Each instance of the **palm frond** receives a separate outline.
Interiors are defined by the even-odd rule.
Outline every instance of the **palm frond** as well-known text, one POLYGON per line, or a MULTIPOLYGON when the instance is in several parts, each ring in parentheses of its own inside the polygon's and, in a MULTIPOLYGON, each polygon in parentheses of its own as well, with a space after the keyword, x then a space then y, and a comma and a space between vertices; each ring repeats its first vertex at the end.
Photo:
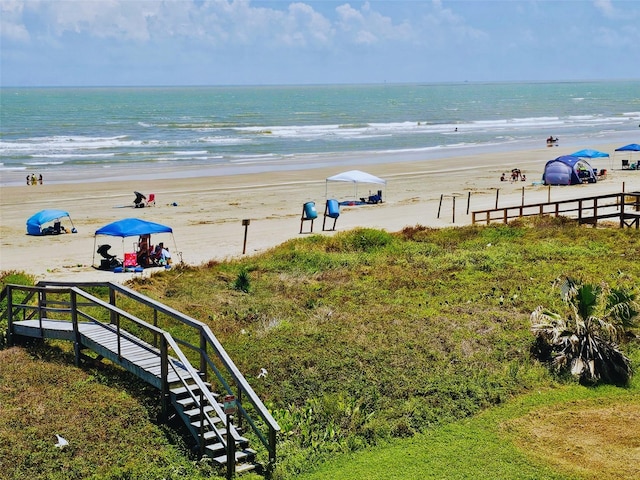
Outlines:
POLYGON ((583 284, 568 277, 559 284, 562 297, 570 312, 566 317, 540 306, 533 311, 530 317, 532 333, 536 336, 536 351, 551 363, 556 370, 569 372, 585 383, 595 383, 602 381, 619 384, 626 384, 632 375, 631 362, 619 349, 616 342, 625 336, 625 323, 637 318, 637 304, 633 295, 626 291, 610 289, 606 284, 598 285, 583 284))

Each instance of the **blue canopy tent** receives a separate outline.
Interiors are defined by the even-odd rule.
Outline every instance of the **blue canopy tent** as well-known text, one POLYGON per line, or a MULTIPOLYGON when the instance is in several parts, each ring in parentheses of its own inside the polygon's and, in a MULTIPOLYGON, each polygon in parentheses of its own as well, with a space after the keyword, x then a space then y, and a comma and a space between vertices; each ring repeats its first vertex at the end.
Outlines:
MULTIPOLYGON (((632 161, 633 159, 633 152, 640 152, 640 145, 638 144, 631 144, 615 149, 615 152, 629 152, 629 157, 628 161, 632 161)), ((640 158, 636 163, 636 165, 640 162, 640 158)), ((637 165, 636 168, 638 168, 637 165)))
POLYGON ((557 158, 546 163, 542 181, 546 185, 569 185, 580 184, 585 181, 589 183, 597 183, 597 178, 590 164, 585 160, 577 156, 566 155, 557 158))
MULTIPOLYGON (((590 159, 607 158, 611 156, 607 153, 596 150, 590 149, 584 149, 573 153, 572 152, 571 156, 590 159)), ((601 175, 606 174, 606 170, 601 169, 601 175)), ((614 168, 612 163, 608 166, 612 169, 614 168)))
POLYGON ((68 218, 72 226, 72 233, 76 233, 78 231, 74 227, 68 212, 62 210, 50 209, 45 210, 41 210, 29 218, 26 222, 27 235, 34 235, 38 236, 43 235, 64 233, 59 223, 62 218, 68 218), (56 220, 54 226, 42 229, 43 224, 56 220))
POLYGON ((577 152, 572 153, 571 156, 575 156, 576 157, 593 159, 594 158, 602 158, 611 156, 608 153, 590 149, 585 149, 577 152))
POLYGON ((108 236, 121 237, 123 246, 123 257, 124 255, 124 239, 128 237, 165 233, 170 233, 175 247, 175 240, 173 236, 173 232, 171 227, 156 223, 143 220, 136 218, 127 218, 109 224, 102 227, 95 231, 94 238, 94 262, 95 257, 97 237, 101 235, 108 236))

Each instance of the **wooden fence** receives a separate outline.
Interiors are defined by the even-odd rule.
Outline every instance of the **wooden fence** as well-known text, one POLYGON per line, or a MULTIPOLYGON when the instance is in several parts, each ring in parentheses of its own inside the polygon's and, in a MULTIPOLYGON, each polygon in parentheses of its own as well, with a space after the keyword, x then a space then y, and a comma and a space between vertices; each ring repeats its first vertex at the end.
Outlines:
POLYGON ((640 229, 640 192, 626 193, 610 194, 567 200, 497 208, 472 212, 472 224, 483 223, 501 222, 505 224, 514 219, 529 216, 564 216, 575 219, 582 224, 591 224, 595 227, 599 221, 617 219, 621 228, 626 227, 640 229))

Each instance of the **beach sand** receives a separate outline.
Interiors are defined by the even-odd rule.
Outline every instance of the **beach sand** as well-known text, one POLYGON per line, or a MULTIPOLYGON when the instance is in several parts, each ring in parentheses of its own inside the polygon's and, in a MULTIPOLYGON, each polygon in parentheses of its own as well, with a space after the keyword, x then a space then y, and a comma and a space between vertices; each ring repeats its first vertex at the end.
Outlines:
MULTIPOLYGON (((467 214, 468 198, 471 211, 495 208, 496 198, 500 207, 521 205, 524 188, 525 203, 546 202, 550 190, 540 183, 545 161, 576 150, 561 147, 514 151, 399 163, 394 162, 310 169, 293 169, 267 173, 184 178, 145 180, 130 177, 122 181, 46 184, 2 187, 0 203, 0 271, 23 271, 34 275, 37 280, 80 281, 124 281, 135 274, 101 271, 91 267, 101 261, 95 250, 102 243, 112 244, 111 252, 122 259, 124 251, 131 252, 137 238, 94 237, 94 232, 106 224, 123 218, 134 217, 167 225, 173 229, 174 240, 166 234, 153 235, 152 244, 162 241, 171 248, 174 263, 181 261, 193 265, 243 256, 244 220, 248 218, 246 256, 263 252, 290 239, 309 236, 310 222, 305 222, 303 235, 299 233, 302 209, 304 202, 315 201, 319 216, 313 224, 313 234, 331 235, 335 232, 321 231, 326 197, 342 200, 354 199, 354 185, 345 183, 325 182, 325 178, 345 170, 359 169, 388 180, 386 185, 358 184, 357 197, 365 197, 382 187, 384 203, 374 205, 342 207, 336 226, 338 232, 360 227, 382 229, 394 233, 408 226, 422 225, 433 227, 461 226, 471 224, 471 213, 467 214), (50 208, 67 210, 78 233, 52 236, 26 236, 25 220, 40 210, 50 208), (156 206, 133 209, 135 190, 156 195, 156 206), (499 181, 502 173, 510 174, 512 168, 518 168, 528 177, 526 182, 499 181), (454 196, 456 200, 455 219, 453 208, 454 196), (438 217, 441 195, 443 199, 438 217)), ((621 160, 605 158, 591 161, 592 167, 608 169, 607 178, 597 183, 565 187, 551 187, 551 201, 627 191, 640 191, 640 171, 621 170, 621 160)), ((600 144, 590 148, 611 152, 620 144, 600 144)), ((72 226, 67 218, 62 223, 69 232, 72 226)), ((143 275, 150 275, 155 269, 146 269, 143 275)))

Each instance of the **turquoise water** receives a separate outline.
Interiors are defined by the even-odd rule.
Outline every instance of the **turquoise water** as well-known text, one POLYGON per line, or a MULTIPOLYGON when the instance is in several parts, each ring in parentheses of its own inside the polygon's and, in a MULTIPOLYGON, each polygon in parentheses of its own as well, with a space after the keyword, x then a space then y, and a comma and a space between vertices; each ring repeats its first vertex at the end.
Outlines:
POLYGON ((0 172, 2 184, 23 183, 25 172, 43 173, 49 181, 100 175, 101 170, 113 167, 130 172, 184 169, 194 172, 213 169, 223 174, 293 168, 303 165, 326 165, 356 162, 441 158, 468 151, 540 147, 550 134, 584 149, 597 142, 634 137, 633 143, 640 143, 640 82, 621 82, 368 85, 313 86, 118 88, 6 88, 0 89, 0 172))

